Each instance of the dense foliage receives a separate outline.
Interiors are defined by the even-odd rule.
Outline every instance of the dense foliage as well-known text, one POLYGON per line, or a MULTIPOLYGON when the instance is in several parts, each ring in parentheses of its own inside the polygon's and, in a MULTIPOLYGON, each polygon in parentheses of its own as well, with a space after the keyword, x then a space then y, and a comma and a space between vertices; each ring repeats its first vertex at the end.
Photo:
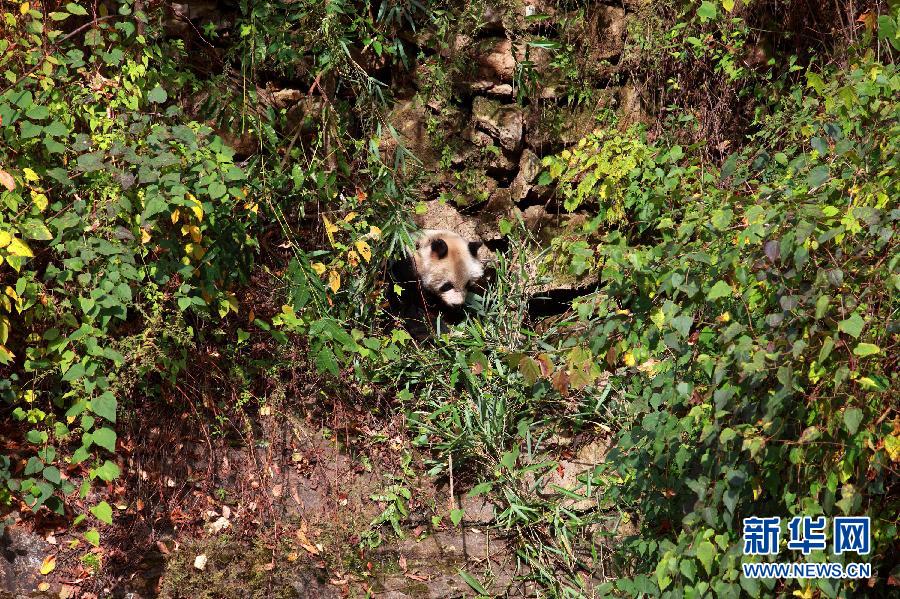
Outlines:
MULTIPOLYGON (((182 40, 165 35, 162 13, 128 0, 98 5, 3 2, 0 42, 0 377, 5 455, 0 456, 0 502, 66 516, 91 545, 101 543, 98 528, 113 521, 113 508, 95 484, 128 478, 117 459, 117 424, 143 402, 164 401, 199 345, 218 346, 249 372, 290 367, 298 344, 322 377, 394 399, 433 477, 462 476, 470 496, 485 495, 497 507, 495 524, 515 545, 523 576, 549 595, 762 596, 776 591, 837 596, 861 581, 760 582, 741 577, 741 519, 748 516, 870 515, 878 592, 887 584, 897 534, 900 416, 897 412, 900 182, 900 82, 896 10, 865 10, 852 39, 794 53, 784 40, 767 40, 782 53, 751 67, 745 57, 762 46, 751 20, 767 3, 695 2, 645 9, 646 28, 629 33, 629 61, 666 91, 656 126, 620 124, 614 114, 599 114, 595 130, 570 147, 543 157, 540 185, 554 189, 561 212, 588 216, 541 245, 519 220, 500 221, 508 245, 486 290, 472 299, 469 318, 450 334, 418 345, 383 312, 383 261, 409 239, 418 169, 383 111, 392 100, 387 74, 405 72, 416 58, 411 36, 426 30, 437 52, 463 28, 476 28, 482 4, 383 3, 377 13, 346 2, 237 3, 233 23, 202 32, 212 41, 223 40, 223 73, 204 77, 182 40), (544 320, 528 318, 529 277, 560 275, 592 285, 564 314, 544 320), (606 460, 567 488, 555 483, 561 464, 557 440, 577 433, 608 441, 606 460), (299 69, 312 99, 299 120, 283 107, 262 105, 255 77, 280 77, 299 69), (250 302, 253 272, 274 278, 274 310, 250 302), (270 349, 268 362, 246 367, 242 346, 252 334, 270 349), (717 92, 732 105, 698 116, 689 103, 717 92), (245 161, 209 126, 253 142, 245 161), (688 72, 713 73, 709 90, 688 81, 688 72), (616 567, 609 581, 596 578, 604 558, 616 567)), ((584 98, 576 49, 548 42, 523 25, 529 48, 550 51, 573 108, 584 98)), ((397 482, 376 499, 386 508, 360 543, 371 548, 384 541, 386 523, 402 535, 410 490, 397 482)), ((516 74, 517 101, 527 103, 537 76, 526 59, 516 74)), ((462 571, 465 582, 483 595, 486 583, 462 571)))

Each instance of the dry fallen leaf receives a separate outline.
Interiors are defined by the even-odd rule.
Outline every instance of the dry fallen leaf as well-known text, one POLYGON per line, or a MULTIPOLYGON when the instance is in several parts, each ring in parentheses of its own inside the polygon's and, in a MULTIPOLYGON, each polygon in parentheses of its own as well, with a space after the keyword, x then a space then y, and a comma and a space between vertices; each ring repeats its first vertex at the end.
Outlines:
POLYGON ((63 584, 58 594, 59 599, 71 599, 75 597, 77 589, 73 586, 63 584))
POLYGON ((50 588, 50 584, 46 582, 40 582, 37 587, 38 591, 43 592, 47 592, 50 588))
POLYGON ((196 556, 193 564, 196 569, 200 570, 204 570, 206 566, 208 559, 205 554, 201 554, 196 556))
POLYGON ((313 555, 319 555, 320 551, 309 539, 305 533, 303 527, 297 531, 296 535, 301 546, 304 549, 308 552, 313 555))
POLYGON ((8 189, 6 190, 13 191, 15 188, 15 182, 12 176, 4 170, 0 169, 0 183, 8 189))

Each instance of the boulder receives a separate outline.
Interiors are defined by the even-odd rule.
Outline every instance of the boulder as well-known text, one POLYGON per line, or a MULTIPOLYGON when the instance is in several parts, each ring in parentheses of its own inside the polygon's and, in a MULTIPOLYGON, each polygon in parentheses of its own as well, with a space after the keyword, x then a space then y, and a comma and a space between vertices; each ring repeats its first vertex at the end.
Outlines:
POLYGON ((619 89, 618 94, 618 109, 620 125, 626 127, 637 122, 647 122, 649 118, 644 107, 640 91, 632 84, 627 84, 619 89))
POLYGON ((0 540, 0 594, 5 591, 15 597, 25 597, 34 591, 41 580, 39 571, 43 561, 52 548, 46 540, 40 536, 16 525, 6 527, 0 540))
POLYGON ((601 4, 588 16, 588 39, 593 41, 590 47, 590 57, 592 62, 598 62, 612 59, 620 55, 624 51, 625 35, 626 31, 625 12, 623 8, 605 5, 601 4))
MULTIPOLYGON (((470 240, 493 241, 501 238, 497 224, 497 216, 490 211, 483 211, 476 216, 467 216, 462 214, 453 206, 443 200, 433 200, 425 202, 426 210, 423 214, 415 216, 415 223, 419 228, 440 229, 447 229, 455 231, 462 236, 470 240)), ((491 253, 487 248, 483 247, 479 250, 479 257, 486 260, 490 259, 491 253)), ((489 206, 492 200, 488 200, 489 206)))
POLYGON ((488 133, 497 140, 502 148, 515 152, 521 147, 524 127, 524 120, 521 107, 513 104, 504 105, 494 100, 482 97, 478 97, 474 99, 472 111, 473 120, 476 126, 488 133))
POLYGON ((539 157, 529 149, 525 148, 522 152, 519 163, 519 174, 524 182, 529 184, 534 182, 541 169, 541 162, 539 157))
POLYGON ((520 156, 518 173, 513 180, 510 186, 511 197, 514 202, 518 202, 524 199, 528 194, 531 189, 532 184, 541 168, 540 161, 536 154, 527 148, 525 148, 520 156))
POLYGON ((511 83, 514 77, 516 68, 516 61, 511 40, 504 38, 486 40, 480 44, 476 59, 478 69, 479 79, 499 83, 503 82, 511 83))

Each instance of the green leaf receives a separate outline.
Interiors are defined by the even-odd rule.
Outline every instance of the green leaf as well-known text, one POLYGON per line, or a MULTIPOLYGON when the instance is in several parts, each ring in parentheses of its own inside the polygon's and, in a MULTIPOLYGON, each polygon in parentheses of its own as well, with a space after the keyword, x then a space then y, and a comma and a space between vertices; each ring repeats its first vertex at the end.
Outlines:
POLYGON ((47 442, 48 436, 46 432, 42 431, 35 430, 31 430, 26 433, 26 440, 33 444, 42 444, 47 442))
POLYGON ((868 343, 860 343, 854 348, 853 353, 858 356, 864 357, 880 353, 880 347, 876 345, 868 343))
POLYGON ((847 333, 855 338, 859 338, 865 323, 861 316, 855 311, 851 316, 839 323, 837 328, 842 332, 847 333))
POLYGON ((107 460, 100 466, 92 471, 92 475, 101 479, 107 482, 114 480, 120 476, 120 468, 113 462, 107 460))
POLYGON ((493 490, 493 484, 489 482, 484 482, 479 484, 472 488, 470 492, 468 493, 468 497, 473 497, 488 493, 493 490))
POLYGON ((489 595, 486 590, 479 581, 469 574, 463 570, 459 570, 459 575, 473 590, 481 595, 489 595))
POLYGON ((34 219, 28 219, 20 225, 20 230, 24 237, 35 240, 44 241, 53 239, 53 235, 44 223, 34 219))
POLYGON ((453 509, 450 513, 450 519, 454 526, 458 526, 462 519, 464 515, 465 511, 464 509, 453 509))
POLYGON ((500 460, 500 464, 510 470, 514 470, 519 454, 519 450, 520 449, 516 448, 503 454, 500 460))
POLYGON ((727 428, 723 429, 720 435, 720 443, 723 445, 727 444, 730 441, 737 437, 737 434, 734 429, 729 427, 725 427, 727 428))
POLYGON ((818 165, 809 172, 807 179, 808 186, 811 188, 815 188, 820 186, 828 179, 830 172, 828 165, 818 165))
POLYGON ((97 397, 91 400, 90 405, 92 412, 100 416, 113 423, 116 423, 116 417, 117 401, 111 392, 108 391, 97 397))
POLYGON ((43 470, 43 476, 46 480, 50 482, 58 485, 61 481, 61 477, 60 472, 57 468, 52 466, 49 466, 43 470))
POLYGON ((693 318, 691 315, 683 314, 672 319, 672 325, 679 333, 683 338, 687 338, 690 332, 690 329, 693 323, 693 318))
POLYGON ((38 458, 34 456, 29 458, 24 471, 25 476, 29 476, 36 473, 41 471, 44 466, 43 462, 38 458))
POLYGON ((732 289, 730 285, 722 280, 718 280, 709 291, 707 295, 707 300, 713 300, 732 295, 732 289))
POLYGON ((96 528, 92 528, 84 533, 84 537, 86 541, 94 547, 98 547, 100 544, 100 537, 99 533, 96 528))
POLYGON ((716 6, 709 1, 704 0, 701 5, 697 10, 697 14, 700 18, 702 23, 703 22, 717 18, 717 10, 716 6))
POLYGON ((99 520, 107 524, 112 524, 112 508, 105 500, 95 506, 91 507, 89 511, 99 520))
POLYGON ((213 199, 217 199, 225 195, 227 191, 227 187, 222 183, 218 181, 213 181, 208 187, 207 194, 213 199))
POLYGON ((843 417, 844 423, 850 435, 854 435, 857 431, 860 424, 863 418, 863 413, 861 409, 857 408, 848 408, 844 410, 843 417))
POLYGON ((102 427, 92 433, 93 442, 111 452, 115 453, 115 447, 117 436, 115 431, 108 427, 102 427))
POLYGON ((66 382, 70 382, 79 379, 84 376, 85 372, 85 368, 83 364, 79 362, 73 364, 66 372, 61 379, 66 382))
POLYGON ((716 553, 716 548, 710 541, 703 541, 698 546, 696 552, 697 556, 707 573, 711 574, 712 563, 716 553))
POLYGON ((158 83, 147 95, 148 101, 152 103, 164 103, 167 99, 167 92, 158 83))
POLYGON ((686 559, 682 559, 679 563, 679 569, 684 576, 688 579, 693 582, 695 578, 696 574, 696 563, 694 560, 686 559))
POLYGON ((66 5, 66 10, 73 15, 84 16, 88 14, 86 9, 80 5, 74 2, 71 2, 66 5))

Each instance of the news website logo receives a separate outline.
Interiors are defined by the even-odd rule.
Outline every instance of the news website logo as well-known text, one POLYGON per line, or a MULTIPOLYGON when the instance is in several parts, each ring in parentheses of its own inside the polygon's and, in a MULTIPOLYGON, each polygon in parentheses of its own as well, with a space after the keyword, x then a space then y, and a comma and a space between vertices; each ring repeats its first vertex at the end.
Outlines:
MULTIPOLYGON (((871 576, 871 563, 823 563, 789 562, 783 563, 742 563, 744 576, 750 578, 867 578, 871 576)), ((834 517, 832 523, 832 554, 837 555, 852 553, 865 556, 871 552, 871 526, 869 517, 834 517)), ((749 556, 761 556, 778 555, 782 530, 780 517, 753 517, 743 518, 743 554, 749 556)), ((790 519, 787 526, 789 536, 786 546, 788 550, 799 551, 806 557, 814 551, 826 551, 828 544, 827 538, 828 522, 826 517, 797 516, 790 519)))

